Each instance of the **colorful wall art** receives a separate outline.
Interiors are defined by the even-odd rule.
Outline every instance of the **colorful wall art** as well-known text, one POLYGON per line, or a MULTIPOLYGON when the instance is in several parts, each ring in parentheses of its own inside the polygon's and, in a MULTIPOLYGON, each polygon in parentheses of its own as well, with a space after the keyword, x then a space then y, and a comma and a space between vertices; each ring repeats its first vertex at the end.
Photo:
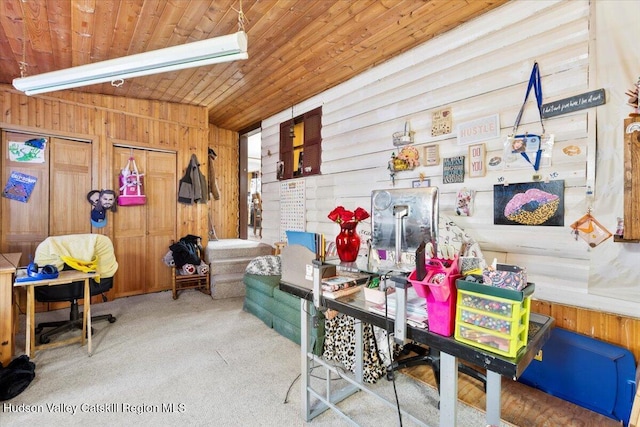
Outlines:
POLYGON ((33 191, 37 181, 37 177, 21 173, 16 171, 12 171, 5 187, 2 192, 2 196, 7 198, 25 203, 27 203, 31 194, 33 191))
POLYGON ((494 185, 494 224, 508 225, 559 226, 564 226, 564 180, 556 180, 558 181, 522 183, 507 185, 494 185))

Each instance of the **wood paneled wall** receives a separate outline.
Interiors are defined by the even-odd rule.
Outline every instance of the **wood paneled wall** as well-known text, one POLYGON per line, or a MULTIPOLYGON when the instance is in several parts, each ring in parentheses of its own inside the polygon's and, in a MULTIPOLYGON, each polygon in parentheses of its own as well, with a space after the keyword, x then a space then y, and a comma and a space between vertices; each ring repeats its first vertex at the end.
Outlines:
POLYGON ((556 327, 562 328, 575 332, 612 344, 620 346, 629 350, 633 353, 636 361, 640 361, 640 319, 572 306, 537 300, 532 300, 531 311, 553 317, 556 322, 556 327))
POLYGON ((212 219, 218 239, 233 238, 238 238, 239 233, 239 150, 238 133, 222 129, 209 124, 209 145, 216 153, 218 158, 214 161, 215 175, 220 192, 220 200, 211 200, 212 212, 212 219))
MULTIPOLYGON (((0 127, 11 130, 37 133, 93 141, 93 170, 99 172, 93 176, 93 188, 116 188, 118 178, 112 175, 112 145, 116 144, 151 150, 163 150, 176 152, 178 176, 182 176, 193 152, 201 162, 206 161, 209 142, 208 137, 209 132, 207 110, 202 107, 97 95, 69 91, 29 97, 7 85, 0 85, 0 127)), ((197 233, 206 239, 208 227, 207 212, 208 205, 203 204, 189 205, 177 204, 177 201, 167 201, 177 206, 177 237, 197 233)), ((99 231, 104 234, 113 236, 112 223, 99 231)))

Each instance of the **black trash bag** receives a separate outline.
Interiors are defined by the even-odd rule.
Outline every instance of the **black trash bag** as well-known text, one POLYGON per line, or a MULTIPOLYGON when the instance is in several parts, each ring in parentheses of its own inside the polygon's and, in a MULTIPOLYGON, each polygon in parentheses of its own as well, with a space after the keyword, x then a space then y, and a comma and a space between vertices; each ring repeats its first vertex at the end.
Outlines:
POLYGON ((17 396, 25 390, 35 377, 35 363, 31 362, 28 356, 24 355, 23 354, 9 363, 7 367, 3 367, 0 362, 0 401, 9 400, 17 396))

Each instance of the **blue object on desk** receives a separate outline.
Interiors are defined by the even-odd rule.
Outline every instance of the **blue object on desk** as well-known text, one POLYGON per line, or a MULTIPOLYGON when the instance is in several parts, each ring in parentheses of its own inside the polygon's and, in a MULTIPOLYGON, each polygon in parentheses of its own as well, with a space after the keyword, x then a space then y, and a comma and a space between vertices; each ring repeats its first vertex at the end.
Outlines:
POLYGON ((52 265, 46 265, 42 268, 38 268, 37 264, 31 263, 27 269, 21 269, 17 270, 15 282, 22 282, 35 281, 49 279, 56 279, 59 275, 58 269, 52 265))
POLYGON ((523 383, 616 420, 623 421, 624 425, 628 425, 633 399, 636 391, 635 374, 635 364, 633 355, 629 350, 560 328, 555 328, 542 348, 542 361, 534 359, 518 380, 523 383))
POLYGON ((316 253, 316 233, 304 232, 298 231, 286 230, 287 241, 290 246, 295 244, 303 246, 309 249, 311 252, 316 253))

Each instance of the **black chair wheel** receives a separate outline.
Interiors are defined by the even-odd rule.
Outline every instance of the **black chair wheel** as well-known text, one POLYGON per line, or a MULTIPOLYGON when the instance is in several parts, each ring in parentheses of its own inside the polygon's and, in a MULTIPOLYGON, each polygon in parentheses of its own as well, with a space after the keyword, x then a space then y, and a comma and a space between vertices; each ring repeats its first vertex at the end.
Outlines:
POLYGON ((50 341, 50 337, 40 336, 39 340, 41 344, 48 344, 50 341))
POLYGON ((109 323, 115 323, 117 319, 113 316, 109 316, 107 320, 108 320, 109 323))
POLYGON ((388 370, 386 376, 388 381, 393 381, 395 377, 393 370, 388 370))

